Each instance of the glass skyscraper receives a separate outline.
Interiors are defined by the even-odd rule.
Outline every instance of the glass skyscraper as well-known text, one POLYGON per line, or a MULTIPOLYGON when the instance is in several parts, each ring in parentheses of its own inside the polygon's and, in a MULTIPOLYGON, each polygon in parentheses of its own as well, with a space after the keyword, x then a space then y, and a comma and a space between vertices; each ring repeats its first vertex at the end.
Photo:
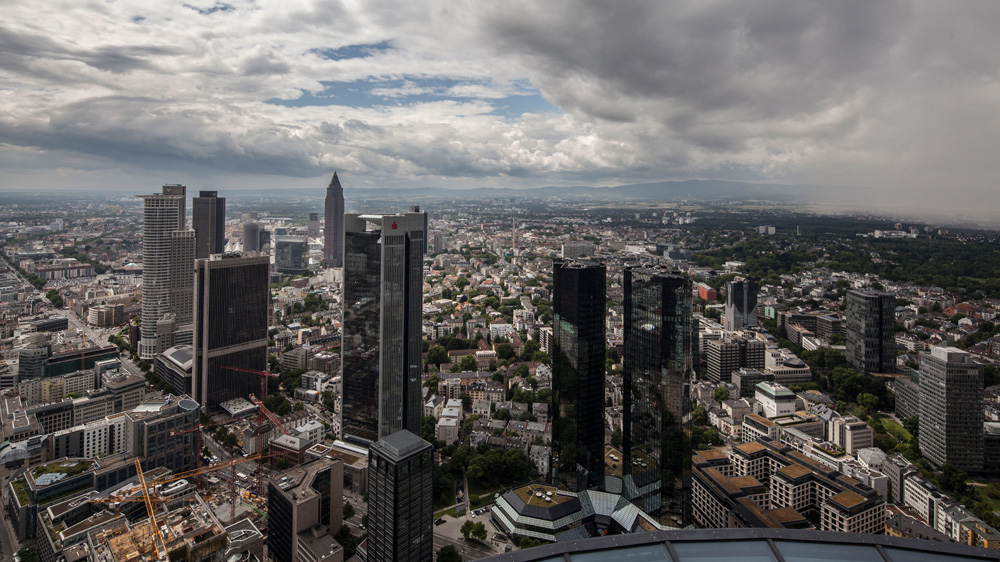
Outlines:
POLYGON ((267 367, 268 313, 270 305, 269 258, 251 253, 242 254, 221 254, 195 261, 195 291, 192 381, 194 399, 208 410, 217 411, 220 403, 233 398, 247 398, 250 393, 259 393, 260 378, 252 374, 228 370, 222 367, 237 367, 262 370, 267 367))
POLYGON ((550 405, 553 450, 551 483, 574 491, 602 488, 604 481, 604 414, 606 267, 602 264, 556 260, 553 273, 553 390, 550 405))
POLYGON ((690 518, 691 409, 689 399, 689 390, 692 377, 692 286, 689 277, 663 269, 651 268, 626 268, 624 272, 624 357, 623 466, 624 492, 627 498, 647 513, 658 516, 671 525, 686 525, 690 518))
POLYGON ((342 352, 342 434, 344 439, 366 446, 403 428, 419 435, 422 410, 420 374, 422 365, 422 269, 424 224, 422 212, 394 215, 345 214, 342 352))
POLYGON ((226 240, 225 233, 225 197, 217 197, 217 191, 200 191, 198 197, 194 197, 192 201, 192 226, 196 233, 196 259, 202 259, 223 252, 226 240))

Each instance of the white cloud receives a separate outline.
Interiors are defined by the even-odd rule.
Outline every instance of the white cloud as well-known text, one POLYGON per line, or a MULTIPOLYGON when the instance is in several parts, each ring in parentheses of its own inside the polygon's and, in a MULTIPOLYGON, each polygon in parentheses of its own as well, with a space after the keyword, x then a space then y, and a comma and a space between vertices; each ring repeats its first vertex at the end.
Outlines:
POLYGON ((691 177, 929 187, 944 185, 993 187, 998 170, 994 151, 1000 132, 996 25, 1000 22, 998 4, 964 5, 962 11, 930 2, 714 1, 617 3, 565 1, 497 3, 472 2, 325 2, 317 0, 152 3, 126 0, 102 3, 57 1, 6 5, 0 36, 0 157, 8 164, 0 188, 29 188, 42 177, 60 178, 74 169, 135 190, 134 178, 167 172, 209 177, 257 177, 261 187, 280 184, 282 177, 316 178, 334 167, 357 184, 575 184, 691 177), (498 110, 507 98, 536 91, 560 110, 510 115, 498 110), (390 49, 369 49, 364 57, 333 60, 317 53, 349 46, 387 42, 390 49), (292 107, 263 103, 269 99, 293 100, 321 95, 334 104, 292 107))

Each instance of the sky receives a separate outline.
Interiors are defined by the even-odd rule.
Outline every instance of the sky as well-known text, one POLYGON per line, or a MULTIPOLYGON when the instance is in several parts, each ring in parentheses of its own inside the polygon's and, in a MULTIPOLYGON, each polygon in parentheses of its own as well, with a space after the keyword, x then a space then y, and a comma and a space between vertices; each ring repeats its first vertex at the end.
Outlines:
POLYGON ((980 193, 995 195, 1000 169, 1000 1, 770 0, 585 1, 388 1, 248 0, 216 1, 49 0, 5 3, 0 21, 0 190, 108 188, 152 193, 161 183, 183 183, 196 188, 322 188, 336 169, 346 187, 613 185, 688 178, 865 186, 906 197, 929 192, 972 204, 980 193))

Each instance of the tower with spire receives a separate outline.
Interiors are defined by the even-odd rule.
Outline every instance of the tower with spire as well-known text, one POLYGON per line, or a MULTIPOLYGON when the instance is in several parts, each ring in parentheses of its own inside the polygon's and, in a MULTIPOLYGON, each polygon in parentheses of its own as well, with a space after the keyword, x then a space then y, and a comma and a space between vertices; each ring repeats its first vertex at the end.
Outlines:
POLYGON ((327 188, 325 199, 324 252, 323 266, 328 268, 333 267, 341 267, 343 263, 344 223, 344 201, 343 190, 336 171, 327 188))

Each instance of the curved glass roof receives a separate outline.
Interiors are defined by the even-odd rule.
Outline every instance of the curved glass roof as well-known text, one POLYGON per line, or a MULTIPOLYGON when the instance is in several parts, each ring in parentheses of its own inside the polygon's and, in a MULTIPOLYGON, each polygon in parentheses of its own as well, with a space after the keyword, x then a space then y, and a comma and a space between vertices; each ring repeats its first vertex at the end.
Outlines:
POLYGON ((833 562, 973 562, 987 560, 1000 561, 1000 551, 948 543, 874 535, 803 530, 759 529, 694 529, 608 536, 555 543, 486 558, 493 562, 603 562, 611 560, 634 562, 833 562))

